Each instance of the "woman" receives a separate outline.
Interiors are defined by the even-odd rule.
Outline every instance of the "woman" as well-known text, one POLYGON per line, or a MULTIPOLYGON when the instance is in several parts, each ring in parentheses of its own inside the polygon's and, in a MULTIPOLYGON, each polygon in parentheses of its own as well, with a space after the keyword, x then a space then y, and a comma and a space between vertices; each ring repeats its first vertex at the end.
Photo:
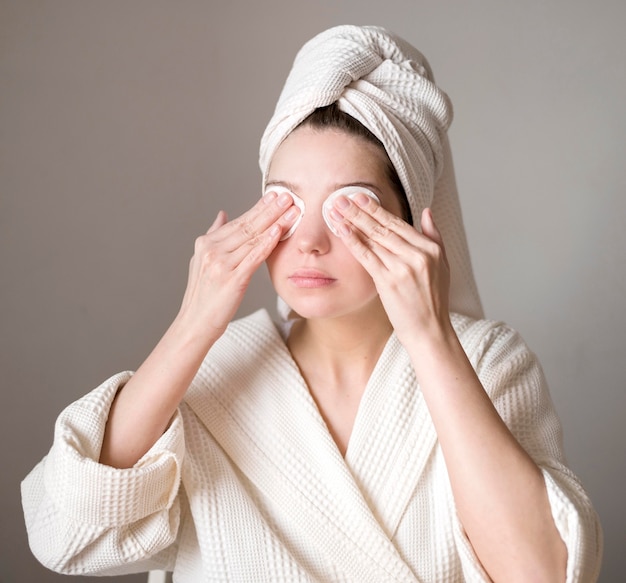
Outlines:
POLYGON ((160 568, 174 570, 175 581, 594 581, 599 570, 601 531, 591 503, 563 460, 559 425, 538 363, 518 335, 506 326, 483 319, 466 248, 446 134, 452 115, 447 96, 436 86, 424 57, 402 40, 379 28, 343 26, 324 32, 305 45, 297 57, 260 148, 265 196, 249 211, 230 223, 223 212, 197 241, 180 313, 138 372, 115 376, 61 413, 52 450, 23 483, 24 508, 32 550, 50 568, 69 573, 113 574, 160 568), (254 271, 266 261, 284 320, 276 326, 264 310, 231 323, 254 271))

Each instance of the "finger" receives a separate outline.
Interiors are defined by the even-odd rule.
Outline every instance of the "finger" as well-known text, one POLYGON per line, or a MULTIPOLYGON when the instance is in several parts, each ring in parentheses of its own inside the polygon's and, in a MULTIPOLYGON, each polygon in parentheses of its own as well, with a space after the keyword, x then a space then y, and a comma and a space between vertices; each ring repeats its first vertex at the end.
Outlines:
POLYGON ((355 257, 371 275, 375 277, 374 266, 392 271, 402 264, 408 265, 414 263, 417 252, 425 259, 429 257, 435 259, 440 256, 447 267, 448 264, 441 238, 429 209, 424 216, 427 234, 420 233, 414 228, 365 197, 360 198, 356 196, 354 203, 340 204, 342 215, 330 213, 332 219, 342 218, 342 222, 337 225, 339 233, 345 243, 350 242, 350 247, 355 257), (360 245, 354 241, 353 236, 360 240, 360 245), (375 263, 372 259, 373 255, 378 259, 375 263))
MULTIPOLYGON (((244 245, 233 251, 225 251, 223 242, 210 241, 209 232, 196 240, 195 252, 190 262, 186 293, 183 299, 183 306, 188 304, 197 286, 201 282, 202 272, 209 275, 206 281, 213 280, 220 283, 220 287, 235 285, 236 289, 243 290, 249 282, 253 274, 260 265, 269 255, 279 242, 283 229, 279 223, 274 223, 264 232, 255 238, 254 242, 249 245, 244 245)), ((219 223, 220 217, 214 222, 214 226, 219 223)))
MULTIPOLYGON (((374 218, 370 213, 360 211, 354 204, 352 209, 342 201, 338 201, 338 206, 346 211, 346 215, 353 216, 353 223, 338 213, 334 209, 330 211, 330 217, 335 223, 339 235, 344 243, 355 258, 375 280, 391 267, 400 255, 413 252, 414 248, 402 238, 374 218)), ((367 206, 371 200, 371 212, 382 211, 386 221, 403 222, 400 218, 387 211, 369 197, 357 195, 354 199, 362 206, 367 206)), ((411 226, 405 223, 408 228, 414 230, 411 226)))
POLYGON ((206 233, 210 233, 216 230, 220 227, 224 225, 228 221, 227 214, 222 210, 220 210, 217 215, 214 221, 206 233))
POLYGON ((426 208, 422 212, 420 225, 421 224, 422 229, 422 233, 427 236, 431 239, 438 243, 442 244, 443 242, 441 235, 436 225, 430 208, 426 208))
POLYGON ((365 237, 374 241, 391 251, 398 253, 404 249, 408 241, 412 245, 417 244, 417 231, 399 217, 388 211, 366 196, 357 195, 353 201, 346 197, 339 197, 330 213, 330 217, 335 223, 339 232, 345 231, 346 226, 356 227, 365 237))
POLYGON ((441 248, 445 263, 448 264, 443 238, 434 220, 431 208, 425 208, 422 213, 420 222, 423 235, 427 237, 437 244, 441 248))
POLYGON ((372 245, 371 240, 366 240, 360 232, 347 223, 343 222, 337 226, 342 241, 354 257, 370 275, 375 280, 380 271, 384 266, 380 256, 380 248, 375 250, 372 245))
POLYGON ((278 222, 271 225, 266 231, 256 238, 248 245, 242 246, 232 253, 234 264, 234 271, 238 272, 245 282, 249 281, 255 271, 269 256, 279 243, 282 235, 287 229, 278 222))
POLYGON ((357 229, 344 224, 344 229, 341 235, 342 241, 356 259, 374 280, 377 286, 382 281, 396 273, 403 276, 408 272, 407 268, 417 255, 424 255, 422 251, 403 240, 396 251, 392 250, 372 239, 367 237, 357 229))
MULTIPOLYGON (((225 265, 229 265, 228 269, 235 269, 253 249, 258 248, 262 254, 269 254, 279 241, 282 234, 287 231, 298 217, 300 213, 299 209, 292 204, 284 211, 284 205, 280 203, 278 211, 273 209, 269 215, 270 219, 265 221, 257 221, 254 225, 254 231, 250 230, 244 235, 241 234, 242 226, 242 217, 228 223, 226 213, 220 212, 206 234, 196 240, 194 256, 204 257, 209 252, 213 258, 222 257, 225 265)), ((259 203, 269 206, 277 202, 275 195, 259 203)), ((253 215, 254 207, 247 213, 243 214, 253 215)))
POLYGON ((287 228, 279 221, 272 224, 264 231, 246 240, 240 245, 230 248, 232 242, 229 238, 218 242, 208 240, 209 234, 200 242, 201 249, 198 253, 199 257, 203 257, 211 263, 221 278, 230 273, 235 281, 239 281, 241 285, 246 285, 256 269, 265 261, 279 243, 282 234, 287 228))
POLYGON ((270 192, 265 195, 250 209, 235 219, 225 224, 223 229, 216 236, 216 241, 224 241, 226 250, 232 251, 244 245, 253 244, 273 223, 279 223, 282 228, 293 223, 299 215, 299 210, 294 206, 292 197, 285 193, 277 196, 276 193, 270 192), (290 213, 292 208, 296 209, 290 213))

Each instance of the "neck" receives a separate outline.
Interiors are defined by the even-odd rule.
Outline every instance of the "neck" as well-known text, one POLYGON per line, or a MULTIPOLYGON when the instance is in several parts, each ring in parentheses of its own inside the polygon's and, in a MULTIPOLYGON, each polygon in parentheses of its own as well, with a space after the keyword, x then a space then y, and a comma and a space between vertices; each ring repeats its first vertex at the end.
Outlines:
POLYGON ((338 387, 351 385, 358 378, 366 383, 392 332, 392 327, 384 311, 381 316, 373 318, 364 318, 360 316, 350 316, 328 319, 316 319, 300 320, 294 324, 287 344, 296 361, 304 371, 315 371, 326 378, 327 382, 334 384, 338 387))

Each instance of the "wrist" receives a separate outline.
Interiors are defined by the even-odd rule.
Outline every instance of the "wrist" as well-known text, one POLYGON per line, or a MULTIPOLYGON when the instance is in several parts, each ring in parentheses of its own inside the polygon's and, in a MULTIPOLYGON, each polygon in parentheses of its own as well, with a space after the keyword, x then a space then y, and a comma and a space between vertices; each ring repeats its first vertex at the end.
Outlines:
POLYGON ((448 315, 446 317, 417 323, 408 330, 395 332, 409 354, 415 353, 434 352, 449 349, 459 344, 458 338, 448 315))
POLYGON ((418 332, 413 334, 406 340, 401 340, 411 360, 420 384, 425 383, 430 385, 432 380, 438 378, 456 377, 464 376, 470 372, 471 366, 464 349, 451 322, 449 320, 436 325, 421 327, 418 332))
POLYGON ((174 319, 166 334, 189 348, 196 346, 209 348, 224 333, 227 324, 224 324, 208 311, 204 313, 200 313, 196 310, 192 310, 188 307, 182 307, 174 319))
POLYGON ((189 367, 193 369, 197 369, 216 340, 220 336, 216 334, 211 334, 196 321, 178 315, 173 321, 163 335, 155 350, 161 362, 169 368, 180 370, 185 370, 189 367))

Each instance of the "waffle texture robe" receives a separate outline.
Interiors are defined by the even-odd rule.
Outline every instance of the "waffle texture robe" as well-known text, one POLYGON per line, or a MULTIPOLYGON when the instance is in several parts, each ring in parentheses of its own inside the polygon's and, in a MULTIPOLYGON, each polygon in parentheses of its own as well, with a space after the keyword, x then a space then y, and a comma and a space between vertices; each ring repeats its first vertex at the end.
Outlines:
MULTIPOLYGON (((173 570, 176 583, 223 582, 418 582, 447 583, 488 581, 459 523, 443 457, 433 426, 407 354, 394 335, 390 337, 363 395, 345 458, 341 456, 277 328, 264 310, 232 323, 225 334, 211 350, 165 434, 132 469, 116 469, 97 463, 110 403, 131 373, 120 373, 67 408, 58 418, 52 449, 22 483, 23 504, 31 548, 40 561, 52 569, 71 574, 116 574, 159 568, 173 570)), ((549 397, 539 364, 517 333, 502 324, 453 314, 453 325, 483 384, 509 428, 543 471, 555 522, 568 550, 567 583, 595 581, 599 569, 601 533, 597 517, 581 485, 564 463, 560 426, 549 397)))

